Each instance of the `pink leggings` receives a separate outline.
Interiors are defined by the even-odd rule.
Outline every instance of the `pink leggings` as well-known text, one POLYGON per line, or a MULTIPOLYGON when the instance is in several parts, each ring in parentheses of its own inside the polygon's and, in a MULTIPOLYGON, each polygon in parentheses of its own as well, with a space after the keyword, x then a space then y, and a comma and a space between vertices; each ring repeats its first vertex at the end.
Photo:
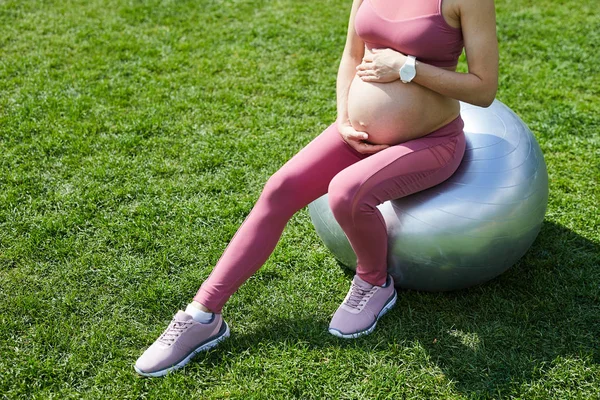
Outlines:
POLYGON ((229 298, 245 281, 261 267, 273 251, 287 223, 296 211, 328 192, 330 205, 336 219, 346 234, 357 256, 357 274, 366 281, 375 285, 383 285, 387 277, 387 233, 385 221, 376 206, 388 200, 403 197, 436 185, 450 177, 458 167, 464 154, 465 144, 462 119, 458 116, 454 121, 423 137, 392 146, 372 155, 359 154, 343 140, 334 124, 330 126, 292 158, 268 180, 256 204, 229 244, 207 280, 203 283, 194 299, 218 314, 229 298))

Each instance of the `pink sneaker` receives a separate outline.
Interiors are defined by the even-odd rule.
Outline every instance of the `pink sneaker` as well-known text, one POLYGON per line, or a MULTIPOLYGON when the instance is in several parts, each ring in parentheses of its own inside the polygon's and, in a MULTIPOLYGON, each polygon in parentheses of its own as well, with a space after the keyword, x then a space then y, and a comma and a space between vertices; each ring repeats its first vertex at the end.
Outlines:
POLYGON ((397 296, 394 286, 393 278, 389 274, 385 286, 374 286, 364 281, 357 275, 354 276, 350 290, 332 318, 329 327, 329 332, 335 336, 342 338, 354 338, 371 333, 374 329, 379 318, 382 316, 396 304, 397 296))
POLYGON ((229 328, 220 314, 215 314, 209 323, 200 323, 194 320, 192 316, 180 310, 175 316, 167 328, 161 335, 142 355, 135 364, 135 371, 144 376, 155 377, 162 376, 173 370, 179 369, 186 365, 195 354, 210 349, 229 336, 229 328))

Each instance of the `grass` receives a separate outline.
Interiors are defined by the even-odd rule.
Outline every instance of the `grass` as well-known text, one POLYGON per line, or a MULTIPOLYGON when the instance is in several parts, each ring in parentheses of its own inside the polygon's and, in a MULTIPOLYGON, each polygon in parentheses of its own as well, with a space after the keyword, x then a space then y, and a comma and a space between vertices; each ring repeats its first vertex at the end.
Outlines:
POLYGON ((496 1, 501 57, 499 99, 516 111, 535 133, 544 152, 550 178, 550 199, 546 219, 538 240, 522 260, 499 278, 476 288, 450 293, 401 292, 397 306, 368 338, 343 342, 326 333, 329 318, 346 292, 350 277, 320 242, 304 209, 293 218, 274 254, 225 306, 233 337, 213 352, 199 356, 184 370, 161 379, 142 379, 133 372, 133 363, 197 289, 252 206, 267 178, 335 118, 335 76, 345 34, 350 1, 228 0, 131 0, 0 1, 0 229, 0 399, 92 398, 105 399, 222 398, 595 399, 600 391, 600 211, 599 207, 600 105, 600 22, 595 1, 496 1))

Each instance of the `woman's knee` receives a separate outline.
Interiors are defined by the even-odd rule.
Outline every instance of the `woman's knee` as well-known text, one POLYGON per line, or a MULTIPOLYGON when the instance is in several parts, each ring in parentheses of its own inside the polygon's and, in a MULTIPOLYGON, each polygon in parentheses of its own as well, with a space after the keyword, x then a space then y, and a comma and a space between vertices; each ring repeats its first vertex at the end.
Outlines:
POLYGON ((351 216, 355 200, 356 188, 354 184, 352 184, 350 180, 344 178, 344 174, 337 174, 332 180, 329 185, 328 192, 328 199, 330 207, 334 215, 337 219, 342 218, 345 216, 351 216))
POLYGON ((293 203, 295 198, 301 189, 301 181, 298 177, 288 173, 284 170, 281 169, 276 172, 269 178, 264 187, 261 195, 261 199, 266 201, 275 205, 279 205, 293 203))

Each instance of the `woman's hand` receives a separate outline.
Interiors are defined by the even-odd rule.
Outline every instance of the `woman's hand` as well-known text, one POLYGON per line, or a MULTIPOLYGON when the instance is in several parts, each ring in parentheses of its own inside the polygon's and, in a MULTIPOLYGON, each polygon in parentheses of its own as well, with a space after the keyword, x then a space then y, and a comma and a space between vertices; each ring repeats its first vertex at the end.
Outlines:
POLYGON ((358 152, 364 154, 373 154, 378 152, 390 146, 389 145, 383 144, 373 144, 367 142, 368 138, 368 134, 365 132, 356 131, 350 124, 349 121, 345 123, 338 123, 338 129, 344 141, 350 145, 354 149, 358 152))
POLYGON ((372 49, 370 53, 365 54, 361 64, 357 65, 357 74, 363 81, 370 82, 376 82, 383 83, 392 82, 399 79, 399 70, 406 61, 406 57, 404 54, 388 48, 386 49, 372 49))

